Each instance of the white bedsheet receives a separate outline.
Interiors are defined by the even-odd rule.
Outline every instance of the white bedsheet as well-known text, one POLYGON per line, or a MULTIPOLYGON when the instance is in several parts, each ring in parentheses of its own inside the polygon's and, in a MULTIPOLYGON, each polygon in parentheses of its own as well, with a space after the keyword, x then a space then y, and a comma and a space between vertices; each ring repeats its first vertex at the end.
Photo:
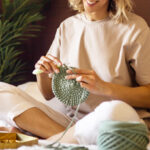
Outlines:
MULTIPOLYGON (((41 150, 42 149, 43 150, 49 150, 45 148, 45 149, 44 148, 44 146, 51 144, 51 142, 47 140, 39 140, 39 146, 37 145, 31 147, 30 145, 30 147, 24 146, 21 147, 16 150, 41 150)), ((88 148, 90 150, 98 150, 97 146, 95 145, 81 145, 79 146, 84 146, 88 148)), ((78 146, 80 145, 70 144, 65 144, 63 145, 74 146, 78 146)))
MULTIPOLYGON (((46 140, 39 140, 39 145, 27 146, 23 146, 17 149, 9 149, 9 150, 49 150, 45 148, 46 149, 44 149, 44 145, 45 146, 49 144, 51 144, 51 142, 46 140)), ((85 146, 86 147, 90 150, 98 150, 98 147, 95 145, 82 145, 80 146, 85 146)), ((147 148, 147 150, 150 150, 150 143, 147 148)), ((70 146, 72 146, 71 143, 70 146)), ((65 145, 67 145, 66 143, 65 145)))

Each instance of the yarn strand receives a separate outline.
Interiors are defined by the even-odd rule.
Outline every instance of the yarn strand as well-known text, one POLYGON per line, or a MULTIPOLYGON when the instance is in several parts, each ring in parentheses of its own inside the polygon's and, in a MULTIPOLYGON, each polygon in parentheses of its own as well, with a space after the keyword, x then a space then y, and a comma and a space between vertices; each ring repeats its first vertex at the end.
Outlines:
POLYGON ((59 144, 59 142, 64 136, 69 129, 72 125, 76 117, 77 117, 78 111, 80 107, 80 103, 79 103, 75 111, 75 112, 74 116, 69 124, 65 130, 62 134, 56 141, 51 144, 46 146, 47 147, 49 147, 56 144, 59 144))

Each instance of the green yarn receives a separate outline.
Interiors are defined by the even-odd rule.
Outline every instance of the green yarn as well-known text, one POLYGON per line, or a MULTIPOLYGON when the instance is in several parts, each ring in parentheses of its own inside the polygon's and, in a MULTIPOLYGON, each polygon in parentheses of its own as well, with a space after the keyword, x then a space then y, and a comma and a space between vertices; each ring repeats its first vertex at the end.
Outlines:
POLYGON ((66 146, 62 144, 58 144, 60 145, 49 145, 45 147, 48 148, 50 150, 88 150, 88 148, 83 146, 66 146))
POLYGON ((113 121, 102 121, 100 124, 99 134, 98 137, 97 141, 98 149, 101 150, 146 150, 146 147, 149 142, 148 134, 148 130, 146 126, 144 124, 136 122, 131 122, 113 121))
POLYGON ((52 90, 55 96, 56 97, 62 102, 67 105, 68 105, 72 106, 77 105, 77 107, 75 111, 74 116, 71 120, 71 121, 65 130, 62 134, 56 141, 51 144, 46 146, 46 147, 50 148, 54 148, 57 150, 61 149, 74 150, 79 150, 84 149, 82 150, 87 150, 87 148, 83 147, 76 147, 78 146, 72 147, 64 148, 60 146, 59 142, 63 137, 66 133, 70 127, 71 127, 77 116, 78 111, 80 107, 80 104, 86 100, 89 94, 89 93, 86 89, 82 88, 78 82, 74 79, 73 80, 69 80, 65 79, 66 74, 67 75, 66 71, 69 69, 72 69, 73 72, 73 68, 68 67, 65 65, 59 67, 60 72, 56 74, 55 72, 53 76, 52 77, 52 90))
POLYGON ((61 66, 60 66, 59 70, 61 71, 57 74, 55 72, 52 78, 52 90, 55 96, 62 102, 67 105, 73 106, 83 102, 86 100, 89 94, 89 93, 86 89, 82 88, 78 82, 74 79, 73 80, 69 80, 65 79, 66 74, 66 70, 71 69, 65 65, 61 66))

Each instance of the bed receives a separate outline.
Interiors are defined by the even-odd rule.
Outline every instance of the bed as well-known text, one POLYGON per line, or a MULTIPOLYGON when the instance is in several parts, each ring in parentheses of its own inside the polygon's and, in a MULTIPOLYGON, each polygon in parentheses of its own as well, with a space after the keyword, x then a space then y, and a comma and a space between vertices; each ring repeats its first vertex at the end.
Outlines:
MULTIPOLYGON (((39 90, 37 86, 37 83, 35 82, 29 82, 22 84, 17 87, 19 88, 26 92, 37 100, 43 103, 46 103, 45 99, 44 99, 39 90)), ((28 149, 32 150, 32 149, 36 150, 40 150, 41 148, 41 146, 47 145, 51 143, 51 141, 45 140, 39 140, 39 145, 38 145, 27 147, 24 146, 17 149, 18 150, 28 150, 28 149)), ((83 145, 89 148, 89 150, 96 150, 98 149, 96 145, 83 145)), ((3 123, 0 119, 0 126, 8 126, 4 121, 3 123)), ((150 145, 149 143, 147 150, 150 150, 150 145)), ((44 150, 43 146, 42 149, 44 150)))

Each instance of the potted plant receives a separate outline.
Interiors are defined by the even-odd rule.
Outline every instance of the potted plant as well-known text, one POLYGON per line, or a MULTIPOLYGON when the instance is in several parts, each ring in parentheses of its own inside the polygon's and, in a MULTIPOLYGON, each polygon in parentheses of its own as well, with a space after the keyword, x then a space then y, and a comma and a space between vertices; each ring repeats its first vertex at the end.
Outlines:
POLYGON ((50 1, 51 0, 1 0, 0 8, 0 81, 6 82, 11 84, 15 84, 23 80, 24 80, 24 74, 23 76, 25 65, 19 56, 24 52, 21 50, 20 46, 24 41, 29 39, 29 37, 33 37, 36 36, 36 31, 40 31, 41 27, 36 23, 44 18, 43 17, 40 12, 43 7, 46 3, 50 1))

